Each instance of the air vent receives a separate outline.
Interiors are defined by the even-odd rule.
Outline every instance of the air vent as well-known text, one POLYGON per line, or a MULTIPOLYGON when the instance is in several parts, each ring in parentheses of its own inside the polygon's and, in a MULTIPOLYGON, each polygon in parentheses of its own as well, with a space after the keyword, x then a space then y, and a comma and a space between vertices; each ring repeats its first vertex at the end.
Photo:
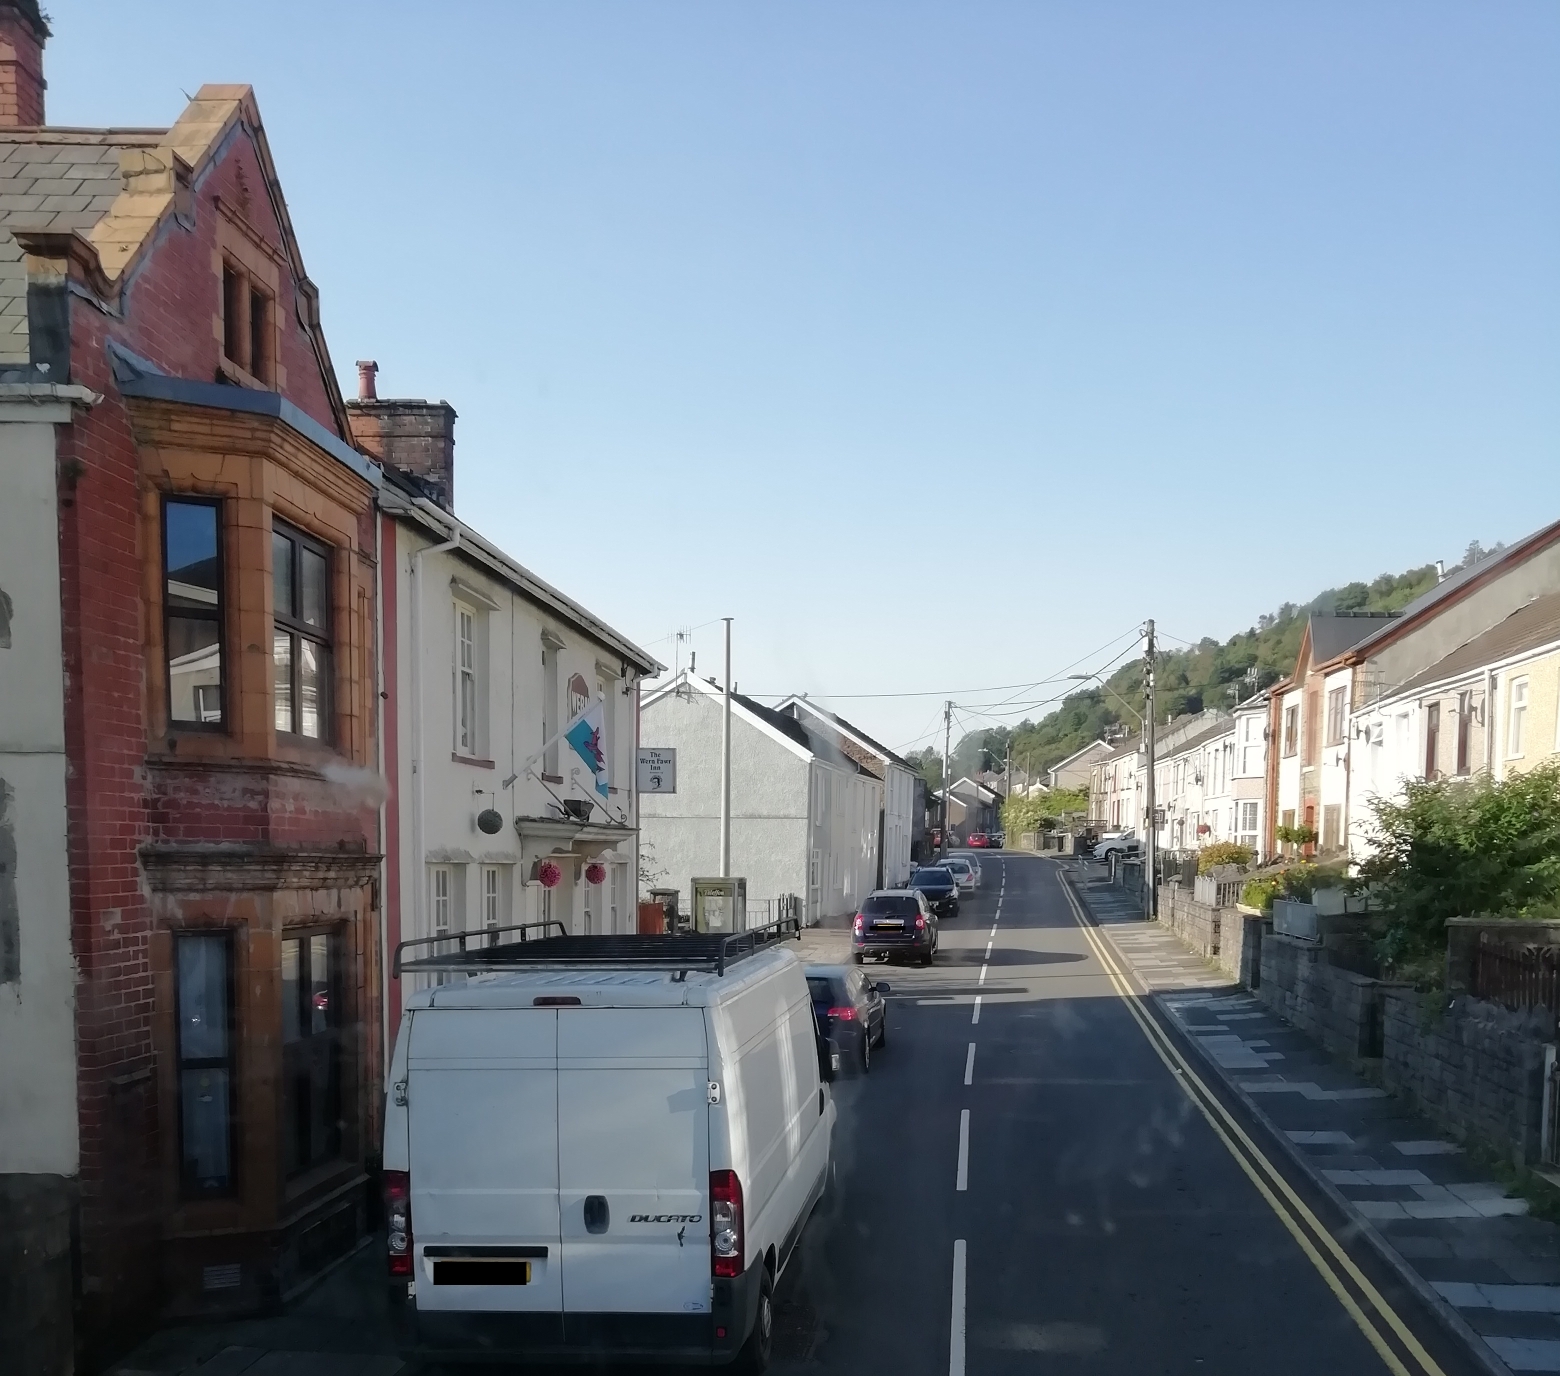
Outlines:
POLYGON ((203 1290, 207 1292, 235 1289, 241 1287, 241 1266, 237 1263, 205 1266, 202 1270, 203 1290))

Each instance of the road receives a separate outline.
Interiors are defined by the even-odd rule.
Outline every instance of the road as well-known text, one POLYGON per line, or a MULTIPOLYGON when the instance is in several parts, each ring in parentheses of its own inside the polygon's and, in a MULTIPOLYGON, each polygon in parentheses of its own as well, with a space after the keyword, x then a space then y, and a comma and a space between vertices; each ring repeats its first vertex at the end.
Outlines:
POLYGON ((992 1376, 1012 1372, 1352 1374, 1390 1371, 1458 1376, 1477 1369, 1412 1296, 1402 1292, 1296 1177, 1293 1204, 1263 1169, 1281 1156, 1229 1101, 1201 1109, 1183 1088, 1199 1065, 1172 1035, 1160 1050, 1113 978, 1070 903, 1055 862, 996 854, 986 861, 984 893, 942 930, 940 961, 929 971, 897 967, 879 972, 892 986, 889 1045, 865 1080, 839 1082, 838 1188, 815 1216, 782 1289, 780 1373, 879 1372, 992 1376), (1243 1155, 1275 1207, 1222 1139, 1238 1142, 1241 1129, 1252 1139, 1243 1155))

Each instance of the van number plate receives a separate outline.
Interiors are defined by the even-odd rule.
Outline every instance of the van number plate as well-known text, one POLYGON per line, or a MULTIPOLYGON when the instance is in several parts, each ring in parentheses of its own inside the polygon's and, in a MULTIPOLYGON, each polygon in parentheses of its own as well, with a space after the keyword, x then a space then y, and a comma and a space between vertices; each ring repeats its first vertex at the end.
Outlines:
POLYGON ((435 1260, 433 1264, 433 1284, 438 1285, 524 1285, 529 1283, 531 1275, 530 1261, 502 1258, 460 1258, 435 1260))

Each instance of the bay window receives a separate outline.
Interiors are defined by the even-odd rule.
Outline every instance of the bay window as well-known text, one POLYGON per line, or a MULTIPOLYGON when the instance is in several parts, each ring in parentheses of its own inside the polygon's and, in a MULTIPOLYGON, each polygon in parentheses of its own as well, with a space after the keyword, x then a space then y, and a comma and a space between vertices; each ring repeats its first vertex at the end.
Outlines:
POLYGON ((330 740, 332 664, 330 630, 330 548, 277 520, 273 520, 272 547, 273 571, 273 670, 275 727, 278 732, 325 741, 330 740))
POLYGON ((176 726, 224 727, 223 644, 224 589, 220 502, 196 498, 168 497, 163 504, 163 567, 165 664, 169 723, 176 726))

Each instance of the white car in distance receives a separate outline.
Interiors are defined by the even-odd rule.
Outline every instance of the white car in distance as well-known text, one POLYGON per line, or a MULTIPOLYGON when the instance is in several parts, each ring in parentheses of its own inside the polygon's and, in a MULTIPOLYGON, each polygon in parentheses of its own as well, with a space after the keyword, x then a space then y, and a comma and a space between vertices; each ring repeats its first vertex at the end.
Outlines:
POLYGON ((941 862, 953 875, 957 881, 961 893, 974 890, 979 887, 979 870, 967 857, 951 855, 941 862))

